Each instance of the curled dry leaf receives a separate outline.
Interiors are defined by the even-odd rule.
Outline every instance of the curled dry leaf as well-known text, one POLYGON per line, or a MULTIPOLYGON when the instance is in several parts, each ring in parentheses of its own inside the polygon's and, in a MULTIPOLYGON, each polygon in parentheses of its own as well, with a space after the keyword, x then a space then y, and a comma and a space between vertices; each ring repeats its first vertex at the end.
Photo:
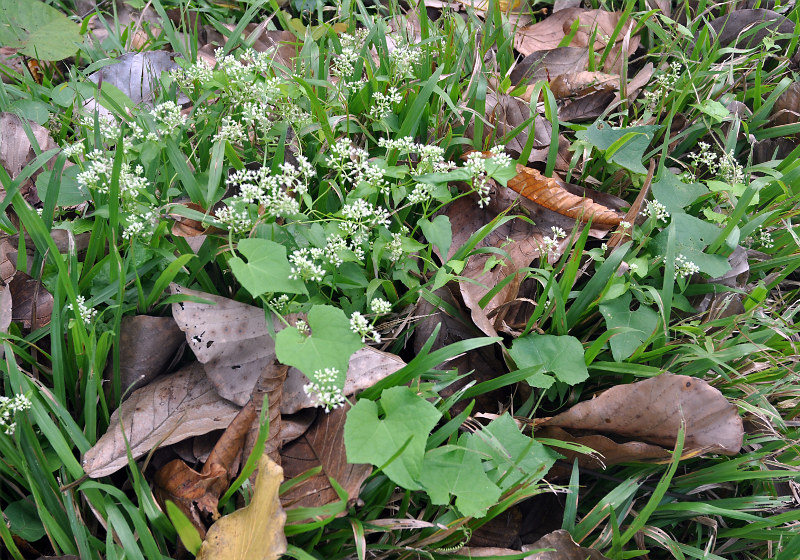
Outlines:
POLYGON ((734 456, 741 450, 743 435, 743 425, 736 406, 731 403, 716 389, 703 380, 692 377, 665 373, 655 377, 630 384, 615 386, 591 400, 583 402, 556 416, 537 422, 537 426, 554 426, 566 429, 588 430, 616 435, 669 447, 673 447, 682 421, 686 422, 685 453, 717 453, 734 456))
MULTIPOLYGON (((184 341, 184 336, 171 317, 153 317, 140 315, 123 317, 120 326, 120 384, 123 395, 133 388, 142 387, 164 371, 184 341)), ((109 381, 114 369, 109 363, 104 374, 109 381)))
POLYGON ((268 408, 269 431, 264 451, 271 459, 280 464, 279 450, 283 441, 282 432, 283 425, 281 410, 281 404, 283 389, 289 367, 274 361, 265 367, 253 391, 250 403, 246 406, 253 406, 255 411, 255 418, 249 429, 245 444, 245 456, 249 456, 255 444, 260 427, 259 420, 265 401, 268 408))
MULTIPOLYGON (((527 103, 518 98, 508 95, 489 92, 486 99, 486 112, 488 121, 491 126, 484 128, 484 141, 491 135, 498 141, 530 118, 530 108, 527 103)), ((546 160, 552 138, 552 125, 542 116, 537 114, 535 118, 534 139, 533 148, 529 157, 529 162, 541 162, 546 160)), ((514 157, 519 157, 528 141, 529 133, 527 128, 506 143, 506 150, 514 157)), ((467 133, 471 134, 472 128, 467 133)))
POLYGON ((217 442, 200 472, 195 471, 179 458, 172 461, 157 471, 154 478, 156 496, 163 506, 167 500, 173 501, 187 516, 201 535, 205 535, 205 526, 202 520, 203 513, 214 520, 219 518, 217 507, 220 495, 228 488, 230 481, 236 474, 246 435, 256 417, 255 407, 250 402, 238 413, 217 442))
POLYGON ((568 531, 560 529, 550 533, 533 543, 522 547, 522 551, 533 551, 543 549, 555 549, 543 552, 538 552, 526 557, 525 560, 610 560, 598 550, 579 546, 572 538, 568 531))
POLYGON ((239 411, 238 407, 219 396, 206 376, 201 364, 194 363, 173 374, 167 375, 144 387, 135 391, 111 416, 108 430, 84 456, 83 465, 86 474, 92 478, 98 478, 112 473, 127 465, 126 440, 135 459, 144 455, 157 445, 167 445, 191 437, 227 427, 239 411))
POLYGON ((265 454, 259 460, 253 496, 249 505, 220 519, 210 528, 197 558, 199 560, 277 560, 287 550, 287 543, 284 533, 286 515, 279 500, 279 489, 283 479, 282 469, 265 454))
POLYGON ((288 445, 281 452, 282 462, 286 478, 293 478, 312 468, 322 466, 321 472, 293 487, 281 496, 281 501, 285 508, 306 507, 318 507, 338 501, 339 497, 328 479, 333 478, 347 493, 349 500, 356 499, 362 483, 372 471, 371 465, 363 464, 348 464, 346 455, 344 441, 344 426, 346 418, 346 409, 338 408, 329 413, 318 415, 316 421, 305 434, 288 445))
POLYGON ((41 282, 32 278, 24 272, 16 271, 8 286, 13 301, 12 320, 21 323, 25 330, 35 330, 49 324, 53 309, 53 297, 47 290, 41 282))

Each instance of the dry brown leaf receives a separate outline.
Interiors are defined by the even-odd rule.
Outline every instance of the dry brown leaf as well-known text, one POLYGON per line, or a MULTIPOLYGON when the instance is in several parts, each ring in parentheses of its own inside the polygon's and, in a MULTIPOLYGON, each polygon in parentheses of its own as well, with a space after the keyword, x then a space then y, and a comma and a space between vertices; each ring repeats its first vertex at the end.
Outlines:
MULTIPOLYGON (((0 283, 0 333, 7 333, 12 320, 12 298, 9 286, 0 283)), ((0 346, 0 360, 4 355, 4 346, 0 346)))
POLYGON ((577 122, 594 120, 602 115, 615 98, 615 92, 601 90, 568 102, 559 108, 558 115, 560 120, 564 122, 577 122))
POLYGON ((797 123, 800 119, 800 82, 795 81, 779 96, 774 105, 771 114, 771 118, 775 125, 787 125, 797 123))
POLYGON ((249 505, 220 519, 210 528, 197 558, 199 560, 276 560, 287 550, 287 544, 284 532, 286 517, 278 496, 283 477, 282 468, 263 454, 259 461, 253 497, 249 505))
MULTIPOLYGON (((712 21, 708 24, 716 34, 720 45, 724 47, 730 46, 738 48, 749 48, 761 45, 764 39, 774 33, 792 36, 794 32, 795 24, 789 19, 774 11, 766 9, 742 9, 733 11, 712 21), (756 32, 749 31, 756 27, 760 28, 756 32)), ((789 41, 786 37, 776 42, 783 48, 783 53, 787 49, 789 41)))
MULTIPOLYGON (((491 126, 484 128, 484 141, 491 135, 498 141, 530 118, 530 106, 519 98, 490 91, 487 95, 485 108, 488 122, 491 126)), ((546 160, 552 137, 552 125, 541 115, 537 114, 535 118, 534 139, 533 148, 529 157, 529 162, 541 162, 546 160)), ((528 127, 505 144, 506 150, 514 157, 519 157, 528 141, 528 127)))
POLYGON ((21 74, 24 72, 24 68, 21 56, 17 54, 17 49, 15 48, 0 46, 0 66, 4 66, 4 71, 0 73, 0 79, 5 83, 12 83, 14 80, 13 76, 7 76, 5 72, 8 71, 15 72, 21 74))
POLYGON ((543 80, 549 81, 559 75, 584 71, 588 65, 589 50, 584 47, 559 47, 547 50, 538 50, 529 54, 514 67, 509 76, 512 84, 517 85, 526 80, 531 83, 543 80))
POLYGON ((474 558, 480 557, 499 556, 517 554, 521 551, 506 548, 488 547, 471 547, 464 547, 458 551, 459 556, 476 557, 474 558))
POLYGON ((561 186, 556 179, 546 177, 536 170, 517 164, 517 176, 508 181, 508 187, 528 199, 555 212, 587 224, 590 218, 593 224, 611 226, 618 226, 623 217, 613 210, 584 197, 580 197, 571 193, 561 186))
POLYGON ((24 272, 16 271, 8 286, 10 294, 13 300, 12 320, 21 323, 24 329, 32 331, 49 324, 53 309, 53 298, 41 282, 32 278, 24 272))
POLYGON ((305 434, 285 447, 281 452, 282 462, 285 474, 288 479, 293 478, 312 468, 322 466, 322 471, 290 489, 280 497, 285 508, 306 507, 317 507, 338 501, 339 497, 329 482, 329 478, 334 479, 346 492, 350 500, 356 499, 362 483, 372 471, 371 465, 347 463, 344 442, 344 425, 346 418, 346 409, 338 408, 329 413, 318 415, 316 421, 305 434))
POLYGON ((194 363, 173 374, 165 376, 134 392, 111 416, 108 430, 83 457, 83 468, 89 477, 98 478, 114 472, 127 465, 126 440, 135 459, 144 455, 157 445, 167 445, 191 437, 227 427, 239 411, 239 407, 232 404, 217 394, 199 363, 194 363))
POLYGON ((582 547, 577 544, 566 530, 560 529, 550 533, 533 543, 522 547, 522 551, 531 551, 543 549, 555 549, 554 551, 538 552, 526 557, 525 560, 609 560, 599 550, 582 547))
POLYGON ((217 442, 200 473, 189 467, 183 460, 175 459, 157 471, 154 477, 155 488, 154 493, 164 508, 167 500, 173 501, 191 521, 202 537, 205 535, 205 525, 202 520, 204 516, 209 516, 213 521, 219 518, 217 507, 220 495, 228 488, 231 479, 235 476, 246 435, 256 417, 255 407, 250 402, 238 413, 217 442))
MULTIPOLYGON (((22 118, 14 114, 2 112, 0 116, 0 164, 6 171, 12 179, 16 178, 24 167, 35 158, 36 154, 26 133, 22 118)), ((57 147, 45 128, 32 121, 26 121, 42 153, 57 147)), ((35 202, 39 199, 36 195, 35 181, 42 169, 40 168, 21 184, 20 191, 28 202, 35 202)), ((55 156, 46 163, 47 168, 52 169, 55 156)), ((5 189, 0 185, 0 199, 6 196, 5 189)))
POLYGON ((716 389, 703 380, 692 377, 665 373, 655 377, 626 385, 615 386, 589 401, 585 401, 554 417, 537 422, 537 426, 555 426, 567 429, 587 430, 612 434, 673 448, 682 421, 686 422, 685 453, 716 453, 735 456, 741 450, 743 435, 743 425, 736 406, 731 403, 716 389))
POLYGON ((268 408, 269 431, 265 446, 264 451, 271 459, 280 464, 280 456, 279 452, 283 439, 281 434, 283 426, 281 410, 281 403, 285 381, 287 376, 288 366, 281 364, 276 360, 264 369, 252 393, 251 403, 254 407, 256 416, 249 429, 245 444, 245 456, 249 456, 255 444, 260 427, 259 421, 266 396, 266 404, 268 408))
POLYGON ((550 83, 551 90, 557 99, 564 99, 569 97, 586 95, 591 93, 600 92, 607 92, 615 90, 619 88, 619 76, 600 72, 595 72, 581 71, 581 72, 562 74, 555 77, 550 83))
MULTIPOLYGON (((142 387, 164 371, 184 341, 184 336, 171 317, 154 317, 140 315, 123 317, 120 326, 120 385, 123 395, 132 388, 142 387)), ((110 380, 113 373, 113 364, 109 363, 104 374, 105 379, 110 380)))

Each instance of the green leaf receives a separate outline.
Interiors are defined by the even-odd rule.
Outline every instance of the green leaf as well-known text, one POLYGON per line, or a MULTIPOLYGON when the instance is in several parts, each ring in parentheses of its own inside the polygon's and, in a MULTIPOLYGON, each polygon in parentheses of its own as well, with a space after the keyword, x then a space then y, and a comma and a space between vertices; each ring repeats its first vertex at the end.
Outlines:
POLYGON ((714 121, 718 123, 732 116, 730 112, 722 103, 711 99, 705 99, 702 104, 696 104, 692 106, 708 116, 714 121))
POLYGON ((546 372, 551 372, 560 380, 568 384, 573 385, 581 382, 588 378, 588 371, 584 361, 584 350, 579 340, 572 336, 567 335, 559 336, 532 333, 514 340, 509 353, 519 368, 529 367, 542 364, 546 372))
POLYGON ((46 532, 38 515, 36 507, 32 500, 23 499, 10 503, 3 511, 3 513, 10 523, 11 532, 28 542, 34 542, 45 536, 46 532))
POLYGON ((469 447, 490 458, 485 466, 488 477, 504 491, 522 482, 529 484, 541 479, 545 475, 560 456, 549 448, 522 433, 510 414, 506 413, 489 423, 482 431, 470 435, 464 442, 469 447))
POLYGON ((448 252, 452 243, 452 230, 450 220, 448 216, 442 214, 435 217, 433 222, 423 218, 418 222, 427 240, 437 247, 440 251, 443 259, 447 260, 448 252))
POLYGON ((684 183, 677 175, 665 170, 664 174, 656 181, 652 185, 653 196, 666 207, 671 214, 681 213, 684 207, 690 204, 703 195, 709 192, 705 186, 699 183, 684 183))
POLYGON ((360 337, 351 330, 349 321, 341 309, 325 305, 314 305, 308 314, 307 321, 312 334, 307 335, 292 327, 287 327, 277 333, 275 339, 275 346, 277 358, 281 363, 296 367, 308 377, 313 379, 315 371, 327 368, 336 368, 339 372, 342 383, 347 370, 350 356, 363 346, 360 337))
POLYGON ((610 343, 613 359, 619 362, 631 356, 636 349, 653 333, 658 323, 658 313, 647 306, 641 306, 635 311, 630 311, 631 293, 626 291, 622 296, 600 305, 600 311, 605 319, 608 329, 624 327, 632 330, 611 336, 610 343))
MULTIPOLYGON (((82 171, 79 165, 74 165, 64 169, 59 179, 57 176, 58 191, 57 206, 61 207, 76 206, 90 199, 89 191, 83 192, 77 180, 77 175, 82 171)), ((52 171, 45 169, 40 173, 36 179, 36 183, 37 191, 41 199, 45 201, 50 185, 52 171)))
POLYGON ((456 497, 456 506, 462 515, 468 517, 483 517, 488 509, 500 499, 501 491, 486 475, 479 454, 475 451, 449 445, 427 451, 423 461, 420 482, 430 497, 433 504, 440 505, 449 505, 451 495, 456 497))
POLYGON ((576 133, 577 137, 603 151, 609 151, 606 155, 606 161, 619 165, 635 173, 647 174, 647 170, 642 164, 644 153, 651 141, 655 132, 659 130, 660 126, 642 126, 619 129, 613 127, 599 120, 583 131, 576 133))
POLYGON ((265 293, 276 292, 307 294, 307 290, 302 280, 289 278, 291 269, 287 257, 286 247, 269 240, 257 238, 239 240, 237 248, 247 259, 247 264, 243 259, 236 257, 231 258, 229 262, 232 271, 236 278, 250 293, 254 298, 265 293))
POLYGON ((362 399, 348 412, 344 432, 348 463, 369 463, 383 468, 384 472, 392 481, 406 489, 415 490, 423 489, 419 483, 428 435, 441 416, 434 406, 407 387, 394 387, 381 392, 380 405, 383 411, 383 419, 379 418, 379 408, 376 402, 362 399), (393 462, 385 464, 394 457, 393 462))
POLYGON ((717 226, 690 215, 680 213, 673 215, 670 225, 659 233, 653 240, 656 249, 661 255, 666 255, 667 242, 670 230, 675 240, 675 255, 683 255, 685 259, 694 263, 699 267, 700 271, 712 277, 719 277, 726 273, 730 268, 727 258, 720 255, 708 255, 702 251, 715 240, 721 231, 717 226))
POLYGON ((18 49, 20 54, 46 61, 55 61, 64 59, 77 52, 81 38, 79 25, 71 21, 63 14, 55 8, 37 0, 4 0, 0 4, 0 42, 3 46, 18 49))

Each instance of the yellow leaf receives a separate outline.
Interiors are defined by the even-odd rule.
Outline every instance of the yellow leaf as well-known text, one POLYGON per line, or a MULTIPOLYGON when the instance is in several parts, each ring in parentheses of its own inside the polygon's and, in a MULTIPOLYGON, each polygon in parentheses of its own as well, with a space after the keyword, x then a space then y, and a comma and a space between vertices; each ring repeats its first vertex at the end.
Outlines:
POLYGON ((287 543, 284 533, 286 514, 280 504, 278 495, 283 476, 283 469, 265 454, 260 459, 253 498, 249 505, 229 515, 225 516, 212 525, 208 532, 197 560, 271 560, 279 558, 287 549, 287 543))

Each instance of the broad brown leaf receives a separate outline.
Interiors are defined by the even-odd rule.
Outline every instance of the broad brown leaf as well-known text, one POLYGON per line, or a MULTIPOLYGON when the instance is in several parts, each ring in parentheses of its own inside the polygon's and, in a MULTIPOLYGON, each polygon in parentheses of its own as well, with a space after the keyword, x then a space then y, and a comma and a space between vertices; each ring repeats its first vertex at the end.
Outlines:
POLYGON ((536 422, 538 426, 549 426, 606 433, 673 448, 682 421, 686 422, 685 443, 685 454, 705 453, 736 454, 741 450, 743 435, 743 425, 736 406, 731 403, 716 389, 703 380, 692 377, 665 373, 655 377, 626 385, 615 386, 591 400, 582 402, 554 417, 536 422))
POLYGON ((797 123, 800 119, 800 82, 795 81, 779 96, 774 105, 771 114, 771 118, 776 125, 787 125, 797 123))
MULTIPOLYGON (((774 11, 766 9, 742 9, 733 11, 728 14, 715 19, 708 24, 717 35, 717 39, 722 47, 733 46, 740 48, 749 48, 761 45, 765 37, 775 34, 793 35, 795 25, 790 19, 774 11), (752 30, 757 27, 759 28, 753 32, 752 30)), ((776 41, 785 51, 789 43, 787 37, 776 41)))
MULTIPOLYGON (((120 384, 123 395, 132 388, 142 387, 164 371, 184 341, 184 336, 171 317, 154 317, 140 315, 123 317, 120 326, 120 384)), ((113 364, 109 363, 104 374, 105 379, 110 380, 113 373, 113 364)))
POLYGON ((618 226, 623 217, 613 210, 591 200, 574 195, 561 186, 556 179, 546 177, 536 170, 517 164, 517 176, 508 181, 508 187, 534 202, 551 210, 568 217, 579 220, 583 223, 588 223, 591 218, 593 224, 612 226, 618 226))
POLYGON ((286 515, 279 500, 279 491, 283 478, 282 468, 263 454, 259 461, 253 496, 249 505, 220 519, 210 528, 197 558, 199 560, 277 560, 287 550, 287 543, 284 533, 286 515))
POLYGON ((338 501, 339 497, 329 482, 329 478, 334 479, 346 492, 350 500, 356 499, 362 483, 372 471, 371 465, 347 463, 344 442, 344 425, 346 418, 346 409, 338 408, 329 413, 318 415, 316 421, 305 434, 284 448, 281 452, 283 468, 287 478, 293 478, 312 468, 321 466, 323 471, 293 487, 281 496, 281 501, 285 508, 306 507, 317 507, 338 501))
POLYGON ((22 323, 24 329, 32 331, 49 324, 53 309, 53 298, 41 282, 32 278, 25 273, 17 270, 8 286, 13 302, 12 320, 22 323))
POLYGON ((111 416, 108 430, 84 456, 83 467, 88 477, 98 478, 112 473, 127 465, 127 444, 135 460, 144 455, 157 445, 167 445, 191 437, 227 427, 241 408, 220 397, 206 376, 201 364, 194 363, 174 373, 160 378, 148 385, 135 391, 111 416))
POLYGON ((513 68, 509 77, 513 85, 518 85, 525 80, 530 84, 544 79, 548 81, 559 75, 584 71, 588 65, 588 49, 584 47, 559 47, 551 49, 534 51, 530 53, 513 68))
POLYGON ((239 412, 217 442, 200 472, 195 471, 179 458, 172 461, 157 471, 154 478, 155 493, 162 505, 168 500, 173 501, 187 516, 201 535, 205 535, 205 526, 202 522, 202 514, 207 515, 214 520, 219 518, 217 507, 219 498, 229 485, 230 481, 235 475, 235 471, 247 433, 256 417, 256 411, 252 403, 248 403, 239 412))
POLYGON ((268 406, 269 432, 265 445, 264 453, 268 454, 273 461, 280 464, 280 456, 279 452, 283 439, 281 434, 283 426, 281 408, 281 403, 285 381, 289 367, 275 361, 264 369, 252 393, 251 401, 248 406, 253 405, 255 412, 255 418, 249 429, 245 444, 245 456, 249 456, 255 444, 260 426, 259 421, 266 396, 266 406, 268 406))
POLYGON ((522 547, 522 551, 533 551, 543 549, 555 549, 550 551, 538 552, 526 557, 525 560, 610 560, 598 550, 579 546, 572 538, 569 532, 562 529, 550 533, 533 543, 522 547))

